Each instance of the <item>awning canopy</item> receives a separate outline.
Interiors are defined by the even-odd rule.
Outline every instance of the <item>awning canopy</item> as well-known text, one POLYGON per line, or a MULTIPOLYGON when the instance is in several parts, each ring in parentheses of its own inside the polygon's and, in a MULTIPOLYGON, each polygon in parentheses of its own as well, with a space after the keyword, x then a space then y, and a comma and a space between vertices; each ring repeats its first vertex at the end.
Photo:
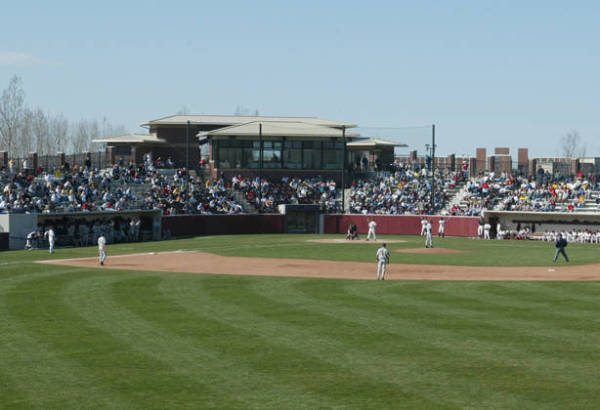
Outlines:
POLYGON ((125 134, 111 137, 98 139, 94 139, 92 142, 96 143, 119 144, 146 143, 160 144, 164 144, 168 141, 158 138, 154 135, 150 134, 125 134))
POLYGON ((141 124, 141 126, 166 125, 177 125, 179 126, 186 125, 188 121, 192 124, 197 125, 218 125, 225 126, 238 125, 256 122, 276 122, 280 123, 285 122, 297 122, 334 128, 354 128, 358 125, 351 123, 326 119, 315 117, 289 117, 267 116, 247 116, 225 115, 172 115, 166 117, 153 120, 141 124))
MULTIPOLYGON (((198 138, 209 137, 247 137, 258 138, 261 124, 262 126, 262 136, 266 138, 270 137, 323 138, 342 138, 343 133, 342 129, 302 122, 261 121, 254 121, 248 123, 226 127, 211 131, 204 131, 197 134, 198 138)), ((358 137, 359 134, 346 131, 345 136, 350 139, 358 137)))
POLYGON ((350 149, 360 150, 384 148, 386 147, 390 148, 401 147, 407 147, 408 145, 403 143, 399 143, 391 141, 373 138, 366 138, 357 140, 347 143, 347 148, 350 149))

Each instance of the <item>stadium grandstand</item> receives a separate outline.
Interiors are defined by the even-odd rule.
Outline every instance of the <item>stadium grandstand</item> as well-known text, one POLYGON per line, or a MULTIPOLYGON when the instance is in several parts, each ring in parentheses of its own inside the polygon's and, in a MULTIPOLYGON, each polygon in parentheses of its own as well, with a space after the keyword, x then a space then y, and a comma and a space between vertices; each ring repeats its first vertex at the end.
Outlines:
MULTIPOLYGON (((76 222, 74 237, 80 236, 79 225, 87 224, 90 231, 96 223, 111 231, 111 241, 141 240, 143 235, 131 235, 128 227, 140 218, 147 238, 160 238, 165 234, 156 228, 157 216, 275 214, 283 213, 281 205, 310 206, 321 214, 481 216, 486 212, 551 213, 598 213, 600 204, 597 180, 600 168, 600 158, 529 158, 527 148, 518 149, 518 160, 514 164, 508 148, 496 148, 489 157, 485 148, 476 148, 474 156, 435 156, 434 143, 425 145, 425 155, 419 155, 414 140, 428 141, 430 127, 383 129, 360 127, 351 123, 311 117, 264 117, 175 115, 143 123, 150 130, 148 135, 123 135, 94 141, 107 145, 104 152, 39 157, 34 152, 26 158, 8 158, 7 152, 0 152, 0 214, 43 215, 46 220, 88 215, 86 222, 76 222), (417 134, 410 147, 401 138, 412 130, 417 134), (411 149, 404 155, 402 148, 411 149)), ((72 244, 85 243, 79 239, 72 244)))

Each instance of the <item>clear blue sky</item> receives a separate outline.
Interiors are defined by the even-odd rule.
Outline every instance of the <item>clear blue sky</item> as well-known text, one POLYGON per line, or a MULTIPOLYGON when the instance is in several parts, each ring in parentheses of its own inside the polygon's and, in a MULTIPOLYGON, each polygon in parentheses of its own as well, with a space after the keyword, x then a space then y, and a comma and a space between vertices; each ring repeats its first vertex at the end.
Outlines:
MULTIPOLYGON (((588 155, 600 156, 600 23, 600 2, 594 1, 297 1, 246 1, 132 2, 122 1, 72 1, 4 2, 0 16, 0 90, 15 73, 23 79, 28 104, 74 119, 107 117, 112 123, 125 125, 130 131, 139 131, 138 123, 178 112, 183 106, 198 114, 233 114, 237 106, 260 110, 260 114, 314 116, 348 121, 367 126, 395 127, 436 123, 440 153, 474 153, 475 146, 509 146, 513 151, 524 145, 536 156, 558 154, 558 139, 572 129, 579 131, 586 144, 588 155)), ((427 133, 407 135, 408 142, 422 151, 427 133)))

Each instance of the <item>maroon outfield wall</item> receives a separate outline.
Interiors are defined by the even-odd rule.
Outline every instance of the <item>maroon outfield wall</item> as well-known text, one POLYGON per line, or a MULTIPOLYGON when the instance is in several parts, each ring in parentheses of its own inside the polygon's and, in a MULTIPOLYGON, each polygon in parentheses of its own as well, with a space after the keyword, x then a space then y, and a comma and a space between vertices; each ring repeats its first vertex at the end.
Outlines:
POLYGON ((172 237, 227 234, 279 233, 285 232, 284 215, 268 214, 269 215, 253 214, 248 215, 196 215, 162 216, 162 230, 169 229, 172 237))
MULTIPOLYGON (((227 234, 280 233, 285 233, 285 216, 277 214, 246 214, 242 215, 188 215, 162 216, 162 229, 169 229, 172 237, 227 234)), ((345 233, 350 223, 356 223, 359 233, 366 234, 368 230, 368 222, 371 218, 377 222, 376 232, 380 234, 393 234, 416 235, 420 234, 421 225, 419 216, 398 216, 325 214, 323 218, 323 232, 328 234, 345 233)), ((446 217, 446 236, 476 236, 478 221, 478 217, 446 217)), ((427 217, 433 221, 434 234, 437 234, 439 216, 427 217)))
MULTIPOLYGON (((324 233, 332 234, 335 233, 346 233, 349 225, 353 223, 357 224, 358 232, 364 234, 368 232, 368 223, 372 218, 377 223, 376 232, 379 234, 389 234, 416 235, 420 234, 421 228, 421 216, 403 216, 362 215, 354 214, 343 215, 335 214, 324 215, 324 233)), ((478 217, 443 217, 447 220, 445 232, 447 236, 453 236, 474 237, 477 233, 478 217)), ((428 216, 427 218, 433 220, 433 233, 437 235, 440 216, 428 216)))

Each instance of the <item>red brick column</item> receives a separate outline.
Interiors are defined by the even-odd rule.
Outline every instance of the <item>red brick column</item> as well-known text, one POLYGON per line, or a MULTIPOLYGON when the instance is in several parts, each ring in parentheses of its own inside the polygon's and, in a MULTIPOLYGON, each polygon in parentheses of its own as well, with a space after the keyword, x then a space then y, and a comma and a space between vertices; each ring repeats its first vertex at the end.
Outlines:
MULTIPOLYGON (((38 160, 38 156, 37 152, 31 152, 29 155, 29 159, 30 165, 29 165, 33 171, 34 175, 37 171, 39 161, 38 160)), ((50 170, 45 170, 48 171, 50 170)))

